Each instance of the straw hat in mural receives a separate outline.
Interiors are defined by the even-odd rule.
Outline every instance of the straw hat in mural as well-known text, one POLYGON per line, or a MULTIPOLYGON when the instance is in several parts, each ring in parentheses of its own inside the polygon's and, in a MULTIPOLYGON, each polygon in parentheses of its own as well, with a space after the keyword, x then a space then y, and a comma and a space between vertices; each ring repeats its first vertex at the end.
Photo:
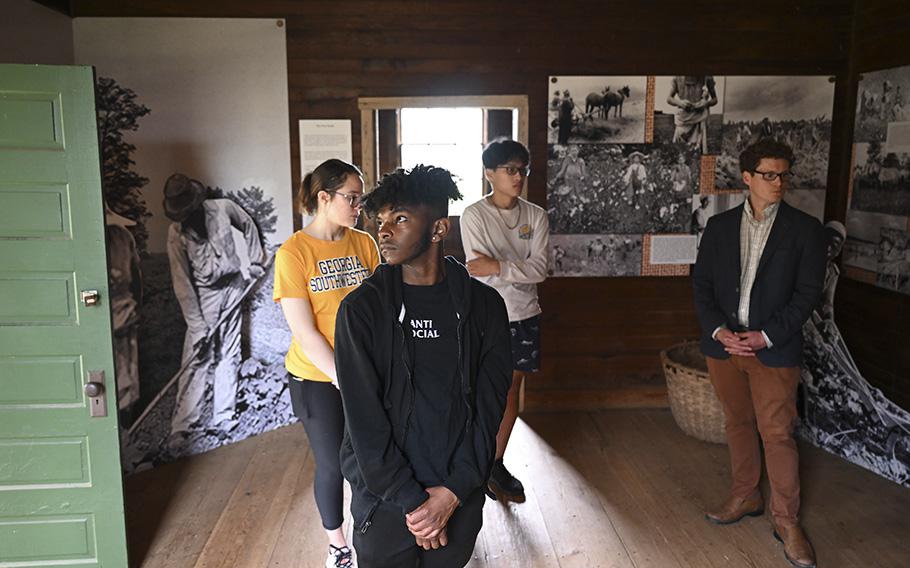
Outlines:
POLYGON ((165 184, 164 191, 164 207, 165 215, 170 219, 177 222, 182 221, 206 199, 206 189, 200 182, 190 179, 185 174, 175 173, 169 177, 165 184))
POLYGON ((647 159, 648 156, 638 151, 632 151, 628 156, 629 160, 630 159, 634 157, 638 157, 641 160, 647 159))

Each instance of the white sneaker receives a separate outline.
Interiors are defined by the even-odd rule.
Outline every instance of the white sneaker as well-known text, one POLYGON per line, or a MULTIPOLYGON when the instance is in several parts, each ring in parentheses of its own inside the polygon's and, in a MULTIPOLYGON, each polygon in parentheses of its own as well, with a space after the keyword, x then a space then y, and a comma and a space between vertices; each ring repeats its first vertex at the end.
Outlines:
POLYGON ((356 568, 352 551, 348 546, 338 547, 329 544, 329 549, 325 564, 325 568, 356 568))

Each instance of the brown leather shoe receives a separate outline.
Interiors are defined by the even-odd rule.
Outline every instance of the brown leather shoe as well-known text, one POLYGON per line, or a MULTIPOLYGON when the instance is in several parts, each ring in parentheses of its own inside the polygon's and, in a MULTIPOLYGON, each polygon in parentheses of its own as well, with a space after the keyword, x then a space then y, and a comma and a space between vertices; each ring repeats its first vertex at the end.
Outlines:
POLYGON ((746 516, 758 517, 764 513, 763 502, 761 498, 755 499, 743 499, 736 497, 730 497, 722 507, 715 511, 706 511, 705 514, 706 519, 715 524, 724 525, 736 523, 746 516))
POLYGON ((773 536, 779 541, 783 543, 785 556, 791 565, 797 568, 816 568, 816 563, 814 550, 805 533, 798 524, 789 525, 785 525, 773 522, 773 536))

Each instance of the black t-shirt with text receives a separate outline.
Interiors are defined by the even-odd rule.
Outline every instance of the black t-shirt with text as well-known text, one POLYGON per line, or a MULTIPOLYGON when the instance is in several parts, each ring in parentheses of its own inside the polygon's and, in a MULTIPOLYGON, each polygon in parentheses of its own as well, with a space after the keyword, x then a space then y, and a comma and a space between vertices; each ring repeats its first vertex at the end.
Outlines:
POLYGON ((445 280, 430 286, 403 285, 403 298, 405 306, 404 329, 409 351, 415 395, 414 408, 410 418, 409 431, 404 451, 413 468, 417 481, 425 486, 438 486, 447 478, 451 459, 460 440, 467 414, 461 390, 458 360, 459 350, 457 333, 458 317, 445 280))

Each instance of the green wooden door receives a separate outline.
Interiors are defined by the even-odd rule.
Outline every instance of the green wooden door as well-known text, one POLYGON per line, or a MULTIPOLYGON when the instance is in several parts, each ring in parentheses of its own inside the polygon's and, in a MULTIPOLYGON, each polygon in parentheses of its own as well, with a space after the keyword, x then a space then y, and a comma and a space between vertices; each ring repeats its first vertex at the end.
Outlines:
POLYGON ((122 568, 127 566, 110 314, 103 210, 92 68, 86 67, 0 65, 0 568, 41 566, 122 568), (95 371, 105 373, 106 417, 91 417, 91 406, 101 401, 86 396, 84 386, 95 371), (101 301, 90 307, 81 301, 81 291, 97 290, 101 301))

